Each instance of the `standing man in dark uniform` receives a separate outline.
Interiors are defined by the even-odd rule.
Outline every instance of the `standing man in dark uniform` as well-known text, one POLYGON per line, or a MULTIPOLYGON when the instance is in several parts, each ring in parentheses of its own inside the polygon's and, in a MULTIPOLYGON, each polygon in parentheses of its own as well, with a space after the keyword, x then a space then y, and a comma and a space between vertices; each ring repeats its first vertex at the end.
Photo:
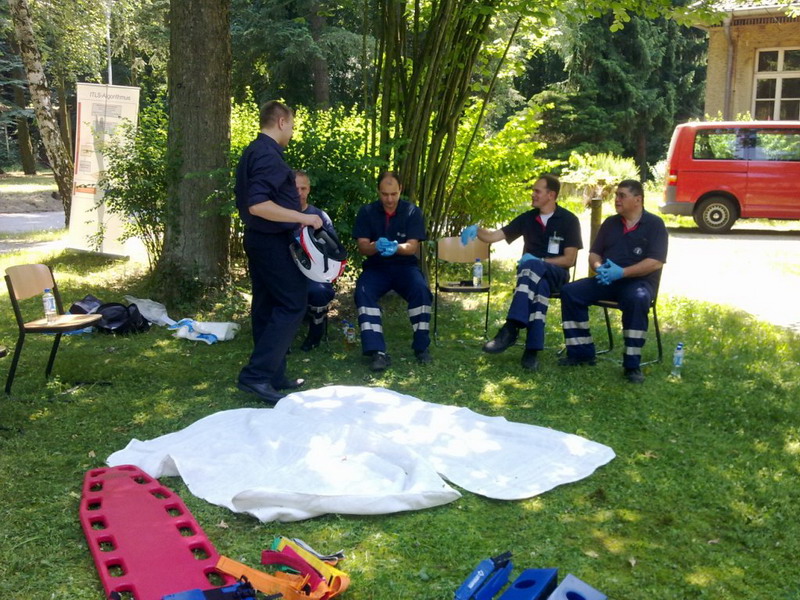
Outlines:
POLYGON ((569 280, 569 269, 573 267, 582 244, 581 228, 578 218, 571 212, 557 204, 557 198, 560 191, 560 183, 557 177, 548 174, 540 177, 533 186, 532 199, 532 209, 518 216, 502 229, 490 230, 473 225, 462 231, 462 242, 466 244, 475 237, 487 243, 494 243, 505 239, 509 244, 521 236, 524 240, 523 256, 518 263, 516 287, 505 323, 494 338, 482 346, 485 353, 500 353, 515 343, 520 329, 525 328, 527 332, 525 348, 521 360, 522 367, 529 370, 538 370, 538 352, 544 348, 545 321, 551 294, 558 291, 569 280))
POLYGON ((280 391, 300 387, 304 380, 286 378, 286 354, 305 313, 307 298, 307 280, 294 263, 289 251, 294 231, 299 225, 320 228, 323 222, 318 215, 302 213, 293 172, 284 161, 283 152, 292 137, 294 118, 292 110, 280 102, 270 101, 262 107, 260 113, 261 133, 244 151, 237 168, 235 191, 238 211, 245 226, 244 243, 253 290, 251 312, 254 347, 249 363, 241 370, 238 379, 238 388, 254 395, 273 405, 284 395, 280 391))
POLYGON ((624 180, 618 186, 615 197, 615 207, 618 214, 608 218, 604 221, 590 250, 589 265, 598 275, 565 285, 561 291, 562 323, 568 355, 558 362, 563 366, 595 365, 595 348, 588 324, 588 306, 599 300, 615 300, 621 307, 624 343, 623 365, 625 378, 632 383, 643 383, 644 377, 640 368, 641 356, 648 326, 648 311, 659 285, 662 267, 666 261, 668 248, 668 235, 662 219, 643 209, 644 192, 641 183, 635 180, 624 180))
MULTIPOLYGON (((301 346, 301 350, 307 352, 319 346, 325 332, 329 306, 336 294, 332 283, 319 282, 308 279, 308 311, 309 327, 307 335, 301 346)), ((324 229, 331 235, 338 238, 331 220, 325 211, 307 202, 311 189, 310 179, 305 171, 295 170, 295 180, 302 212, 308 214, 317 214, 322 220, 324 229)))
POLYGON ((378 185, 380 199, 361 208, 358 214, 352 235, 357 241, 359 252, 368 258, 363 262, 363 270, 357 281, 355 295, 363 354, 372 357, 370 368, 374 371, 383 371, 391 365, 384 338, 379 299, 392 289, 408 302, 408 313, 414 333, 412 347, 419 363, 429 363, 430 325, 432 295, 420 268, 417 256, 420 241, 427 240, 422 212, 418 207, 400 198, 402 187, 396 173, 386 172, 379 177, 378 185))

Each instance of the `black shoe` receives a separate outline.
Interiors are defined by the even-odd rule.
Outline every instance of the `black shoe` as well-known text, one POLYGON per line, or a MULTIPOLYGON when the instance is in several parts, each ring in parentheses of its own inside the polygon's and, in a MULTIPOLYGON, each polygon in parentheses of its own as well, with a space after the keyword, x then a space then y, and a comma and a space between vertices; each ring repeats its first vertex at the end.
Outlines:
POLYGON ((309 333, 309 335, 305 339, 299 348, 304 352, 308 352, 316 348, 320 345, 321 339, 317 339, 309 333))
POLYGON ((415 356, 417 360, 421 364, 428 364, 432 362, 432 358, 430 354, 429 349, 426 348, 425 350, 415 352, 415 356))
POLYGON ((391 364, 391 360, 388 354, 381 352, 376 352, 373 356, 372 360, 370 364, 370 370, 377 372, 383 371, 387 369, 391 364))
POLYGON ((249 393, 254 394, 268 404, 273 405, 285 396, 279 392, 269 383, 252 383, 248 384, 240 381, 236 383, 239 390, 249 393))
POLYGON ((297 389, 303 386, 306 381, 302 378, 283 378, 278 384, 274 384, 273 387, 277 390, 292 390, 297 389))
POLYGON ((557 364, 560 366, 567 366, 571 367, 578 366, 594 366, 596 363, 596 357, 584 358, 579 358, 567 356, 559 359, 557 364))
POLYGON ((495 337, 483 346, 483 351, 487 353, 500 353, 504 351, 509 347, 515 343, 518 335, 518 329, 515 327, 507 323, 502 326, 495 337))
POLYGON ((532 350, 526 349, 523 354, 521 360, 521 364, 523 368, 529 370, 534 371, 538 370, 539 366, 538 357, 537 359, 538 351, 536 350, 532 350))
POLYGON ((626 368, 624 371, 624 376, 628 381, 629 383, 640 384, 644 383, 645 378, 640 368, 636 367, 637 368, 626 368))

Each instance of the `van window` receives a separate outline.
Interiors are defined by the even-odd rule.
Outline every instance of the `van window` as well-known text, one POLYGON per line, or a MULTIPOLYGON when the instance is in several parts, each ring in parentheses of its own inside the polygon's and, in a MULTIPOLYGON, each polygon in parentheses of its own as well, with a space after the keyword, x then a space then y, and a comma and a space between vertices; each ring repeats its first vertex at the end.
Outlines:
POLYGON ((744 154, 742 142, 738 135, 736 130, 696 130, 693 155, 695 159, 720 160, 744 160, 744 154))
POLYGON ((800 130, 794 129, 780 130, 782 129, 756 130, 753 160, 774 161, 800 161, 800 130))

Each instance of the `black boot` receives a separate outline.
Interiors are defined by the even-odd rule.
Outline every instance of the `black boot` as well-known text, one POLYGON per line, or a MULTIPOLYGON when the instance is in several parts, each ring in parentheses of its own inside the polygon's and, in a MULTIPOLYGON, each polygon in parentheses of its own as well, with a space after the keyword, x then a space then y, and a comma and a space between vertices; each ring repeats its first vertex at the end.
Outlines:
POLYGON ((495 337, 483 346, 483 351, 489 353, 500 353, 504 351, 515 343, 517 339, 519 328, 507 321, 500 329, 495 337))
POLYGON ((307 352, 319 346, 323 337, 326 327, 327 315, 322 322, 317 324, 312 322, 309 327, 309 330, 307 336, 301 346, 301 350, 307 352))

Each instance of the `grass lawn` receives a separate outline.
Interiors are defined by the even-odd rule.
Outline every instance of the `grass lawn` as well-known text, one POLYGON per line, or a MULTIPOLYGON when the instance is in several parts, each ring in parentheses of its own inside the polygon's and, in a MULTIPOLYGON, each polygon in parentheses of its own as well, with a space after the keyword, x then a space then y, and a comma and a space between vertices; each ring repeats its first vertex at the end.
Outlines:
MULTIPOLYGON (((369 372, 356 347, 348 347, 336 326, 341 317, 353 321, 352 297, 342 293, 328 344, 307 355, 296 349, 289 358, 290 374, 305 377, 313 387, 335 384, 383 386, 433 402, 466 406, 478 412, 574 433, 613 447, 618 457, 588 478, 524 501, 501 502, 466 493, 460 500, 434 509, 376 517, 330 515, 296 523, 263 523, 194 498, 177 477, 161 480, 182 497, 219 552, 255 567, 274 536, 300 537, 321 550, 344 549, 348 557, 340 565, 352 578, 349 599, 448 599, 480 559, 511 549, 517 575, 523 568, 558 567, 562 578, 569 571, 616 600, 768 598, 800 599, 796 562, 800 547, 798 519, 800 459, 800 340, 798 336, 735 312, 674 297, 661 297, 659 311, 667 355, 679 340, 688 345, 683 379, 671 382, 668 363, 647 367, 644 386, 627 385, 616 362, 601 360, 595 368, 557 368, 555 351, 543 352, 541 371, 532 375, 520 369, 520 346, 494 357, 481 353, 482 307, 476 298, 465 307, 450 297, 440 311, 441 342, 432 349, 435 363, 423 367, 414 363, 404 306, 395 298, 384 303, 387 338, 395 366, 380 377, 369 372)), ((181 428, 215 411, 260 405, 234 388, 235 377, 252 349, 243 295, 233 292, 198 313, 170 307, 170 316, 239 321, 244 326, 235 340, 211 346, 173 338, 163 328, 125 339, 98 335, 63 340, 51 382, 42 379, 50 341, 36 335, 28 338, 11 397, 0 397, 0 599, 100 599, 104 595, 77 518, 83 474, 134 438, 149 439, 181 428)), ((22 252, 0 256, 0 271, 13 264, 44 260, 54 267, 66 303, 91 293, 105 301, 121 301, 123 294, 146 295, 131 264, 69 252, 45 255, 22 252)), ((493 297, 491 335, 501 323, 510 298, 512 270, 496 268, 499 290, 493 297)), ((5 288, 0 299, 0 342, 12 349, 17 334, 5 288)), ((560 346, 559 307, 555 301, 548 322, 548 344, 560 346)), ((598 344, 603 337, 599 310, 592 320, 598 344)), ((0 360, 0 376, 4 381, 10 357, 0 360)), ((38 316, 42 303, 34 298, 30 309, 38 316)), ((652 338, 644 353, 655 351, 652 338)))

